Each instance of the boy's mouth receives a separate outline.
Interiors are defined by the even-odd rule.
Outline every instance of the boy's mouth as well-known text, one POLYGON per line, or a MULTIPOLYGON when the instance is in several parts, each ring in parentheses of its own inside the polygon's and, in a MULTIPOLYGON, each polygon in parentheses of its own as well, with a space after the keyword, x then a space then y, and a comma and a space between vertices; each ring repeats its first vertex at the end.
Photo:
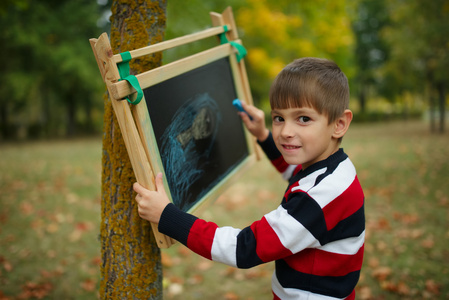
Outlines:
POLYGON ((290 145, 283 144, 282 147, 287 150, 293 150, 301 148, 300 146, 290 145))

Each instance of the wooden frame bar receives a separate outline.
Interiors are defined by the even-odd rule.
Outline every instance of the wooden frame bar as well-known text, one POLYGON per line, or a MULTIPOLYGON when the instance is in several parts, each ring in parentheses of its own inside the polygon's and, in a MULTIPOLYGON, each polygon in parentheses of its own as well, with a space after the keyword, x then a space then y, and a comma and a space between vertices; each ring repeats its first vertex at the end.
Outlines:
MULTIPOLYGON (((220 34, 225 32, 224 27, 225 23, 223 26, 219 26, 208 29, 195 33, 180 37, 170 40, 138 49, 130 51, 131 58, 136 58, 154 53, 159 52, 179 46, 211 37, 216 36, 220 34)), ((118 63, 123 61, 120 54, 116 54, 114 57, 114 62, 118 63)), ((232 29, 229 24, 228 26, 227 24, 228 30, 232 29)))
MULTIPOLYGON (((193 69, 216 60, 230 55, 235 51, 231 45, 227 43, 199 53, 177 61, 173 62, 162 67, 156 68, 137 75, 136 76, 142 89, 144 89, 150 86, 166 80, 193 69)), ((126 81, 120 81, 115 83, 111 87, 111 92, 115 99, 122 99, 131 94, 136 92, 134 88, 126 81)))

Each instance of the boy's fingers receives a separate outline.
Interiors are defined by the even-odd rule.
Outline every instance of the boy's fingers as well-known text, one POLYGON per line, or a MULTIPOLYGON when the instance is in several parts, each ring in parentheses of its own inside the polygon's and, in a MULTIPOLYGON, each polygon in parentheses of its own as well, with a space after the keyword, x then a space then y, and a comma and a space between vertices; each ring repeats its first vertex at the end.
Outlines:
POLYGON ((136 181, 133 185, 133 187, 134 191, 138 194, 141 194, 144 190, 144 188, 137 182, 136 181))
POLYGON ((165 192, 165 188, 163 184, 163 177, 162 173, 158 173, 156 177, 156 178, 155 182, 157 191, 161 193, 166 194, 165 192))
POLYGON ((247 125, 251 123, 251 121, 247 113, 241 112, 239 114, 243 122, 247 125))
POLYGON ((245 103, 247 102, 242 101, 242 106, 246 112, 247 111, 250 115, 255 114, 253 113, 257 111, 257 108, 251 105, 247 104, 245 103))

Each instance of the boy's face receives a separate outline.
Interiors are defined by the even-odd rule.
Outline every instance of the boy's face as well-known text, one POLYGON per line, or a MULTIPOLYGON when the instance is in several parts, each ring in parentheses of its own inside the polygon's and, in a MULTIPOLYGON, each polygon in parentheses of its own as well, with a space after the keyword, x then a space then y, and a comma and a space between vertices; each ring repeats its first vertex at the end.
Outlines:
POLYGON ((276 145, 287 163, 294 165, 301 164, 304 169, 317 162, 325 159, 338 150, 339 145, 337 139, 333 138, 335 127, 335 123, 328 124, 328 119, 326 115, 320 114, 313 108, 309 107, 302 107, 300 108, 276 109, 272 110, 272 134, 276 145))

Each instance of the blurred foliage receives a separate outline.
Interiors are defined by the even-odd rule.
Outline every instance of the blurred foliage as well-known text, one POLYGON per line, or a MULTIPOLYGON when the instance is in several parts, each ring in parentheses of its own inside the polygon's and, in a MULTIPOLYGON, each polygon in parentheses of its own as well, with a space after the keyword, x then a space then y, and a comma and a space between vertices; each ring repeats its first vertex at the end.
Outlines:
MULTIPOLYGON (((332 1, 252 0, 203 1, 167 0, 167 27, 165 39, 171 39, 210 27, 209 11, 221 12, 228 6, 232 6, 241 39, 248 51, 246 62, 253 97, 257 105, 268 110, 268 90, 274 76, 288 63, 297 57, 310 56, 323 57, 336 61, 349 78, 353 99, 351 108, 366 115, 386 113, 399 116, 412 116, 429 109, 433 112, 439 111, 439 128, 444 130, 444 115, 449 74, 449 44, 446 32, 449 27, 449 2, 445 0, 415 0, 411 1, 395 0, 336 0, 332 1), (378 100, 391 105, 371 105, 378 100), (388 109, 373 112, 370 107, 388 109)), ((0 139, 23 137, 47 137, 101 131, 102 95, 105 89, 87 40, 108 30, 109 0, 56 1, 4 0, 0 5, 1 46, 0 50, 2 67, 0 91, 0 139)), ((210 39, 163 52, 165 63, 217 45, 217 39, 210 39)), ((430 113, 431 119, 436 121, 437 113, 430 113)))
POLYGON ((389 49, 380 34, 381 29, 385 27, 389 22, 389 17, 387 13, 384 0, 361 0, 356 10, 356 16, 351 24, 356 38, 356 42, 354 54, 357 72, 354 80, 354 84, 357 88, 355 92, 358 97, 361 113, 366 113, 367 89, 372 85, 376 85, 376 77, 375 70, 383 64, 387 60, 389 49))
POLYGON ((100 30, 97 26, 98 12, 98 3, 89 0, 75 1, 61 1, 57 0, 35 1, 23 0, 19 1, 6 1, 0 7, 0 27, 2 31, 0 38, 0 60, 3 71, 0 75, 0 130, 4 138, 22 136, 33 137, 63 135, 75 135, 77 130, 91 131, 95 128, 94 123, 101 119, 101 98, 102 82, 87 38, 99 36, 100 30))
MULTIPOLYGON (((167 39, 187 34, 210 26, 210 19, 206 17, 209 11, 221 12, 228 6, 232 6, 240 37, 248 51, 246 60, 248 75, 253 96, 256 104, 266 108, 268 101, 268 91, 272 80, 283 67, 294 59, 305 56, 315 56, 328 58, 337 62, 344 70, 348 76, 354 74, 354 64, 352 60, 352 47, 354 40, 351 28, 350 15, 349 11, 353 9, 352 1, 339 0, 335 1, 320 0, 316 1, 262 0, 251 0, 229 1, 225 4, 215 1, 205 3, 201 1, 195 1, 168 0, 167 39), (199 16, 198 20, 184 17, 191 14, 199 16), (190 22, 194 22, 196 26, 191 26, 190 22)), ((186 54, 187 50, 181 49, 181 54, 186 54)), ((170 59, 173 54, 169 54, 170 59)))

